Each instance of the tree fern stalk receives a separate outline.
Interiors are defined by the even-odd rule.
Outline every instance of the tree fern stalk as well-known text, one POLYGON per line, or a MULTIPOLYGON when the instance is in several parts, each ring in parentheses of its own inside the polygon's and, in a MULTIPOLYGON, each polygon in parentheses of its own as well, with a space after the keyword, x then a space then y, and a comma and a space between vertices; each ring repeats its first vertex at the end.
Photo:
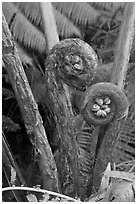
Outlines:
MULTIPOLYGON (((123 22, 119 35, 118 44, 116 52, 114 61, 114 65, 110 81, 115 84, 121 89, 124 89, 124 82, 125 82, 128 65, 133 36, 134 26, 134 3, 127 3, 125 9, 123 18, 123 22)), ((109 124, 107 129, 104 133, 104 138, 98 153, 97 160, 94 168, 93 177, 93 186, 95 189, 99 189, 99 184, 101 180, 101 174, 105 169, 106 164, 109 162, 113 163, 114 159, 114 153, 115 155, 114 148, 115 148, 119 133, 122 129, 124 124, 125 118, 125 117, 119 120, 115 120, 111 123, 109 124)))
MULTIPOLYGON (((79 196, 83 201, 86 196, 86 185, 87 181, 91 175, 89 172, 90 164, 92 163, 92 159, 90 160, 90 156, 88 152, 81 148, 79 148, 78 136, 79 127, 81 116, 77 118, 73 109, 72 105, 71 100, 73 96, 72 92, 78 89, 82 90, 86 88, 94 77, 97 64, 97 57, 94 51, 90 46, 79 39, 75 39, 71 38, 60 42, 52 49, 49 55, 46 60, 45 67, 45 78, 47 90, 47 95, 49 99, 49 107, 54 113, 54 117, 56 124, 56 137, 60 137, 60 141, 58 154, 56 154, 56 162, 58 170, 61 186, 63 194, 71 195, 72 197, 79 196), (86 169, 87 174, 84 174, 86 169)), ((81 138, 85 145, 86 141, 81 134, 81 138)))
POLYGON ((3 58, 5 64, 6 70, 10 77, 11 82, 21 112, 28 135, 29 136, 32 143, 35 148, 35 155, 37 156, 39 167, 42 173, 43 182, 43 186, 44 188, 48 188, 50 190, 59 191, 58 184, 57 170, 56 166, 47 138, 42 122, 42 119, 39 113, 38 108, 33 96, 25 74, 18 54, 15 44, 13 40, 7 24, 3 14, 2 28, 3 30, 2 34, 3 58))
POLYGON ((56 24, 52 8, 52 6, 51 2, 40 2, 40 6, 41 10, 42 18, 44 29, 46 41, 47 41, 48 51, 57 43, 59 42, 59 39, 57 31, 56 24))
POLYGON ((125 8, 123 17, 123 21, 121 27, 117 44, 117 47, 114 58, 114 63, 111 78, 111 82, 119 86, 119 88, 123 89, 124 87, 125 80, 128 67, 128 64, 130 55, 130 51, 132 46, 132 42, 134 33, 134 29, 135 11, 135 3, 131 3, 127 2, 125 8))

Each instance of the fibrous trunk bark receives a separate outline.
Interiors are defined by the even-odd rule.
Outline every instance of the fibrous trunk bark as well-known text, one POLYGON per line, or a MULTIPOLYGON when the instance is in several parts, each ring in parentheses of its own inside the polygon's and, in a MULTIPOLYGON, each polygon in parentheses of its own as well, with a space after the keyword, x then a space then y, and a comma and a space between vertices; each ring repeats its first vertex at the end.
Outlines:
POLYGON ((42 119, 39 113, 38 108, 33 96, 27 79, 23 68, 13 39, 8 28, 8 26, 4 17, 3 15, 2 20, 2 40, 3 56, 3 60, 13 88, 21 112, 28 135, 33 145, 35 151, 35 157, 38 161, 39 167, 42 173, 43 181, 43 188, 50 190, 59 191, 58 183, 57 170, 55 162, 52 153, 51 149, 49 145, 45 131, 42 122, 43 124, 42 119))

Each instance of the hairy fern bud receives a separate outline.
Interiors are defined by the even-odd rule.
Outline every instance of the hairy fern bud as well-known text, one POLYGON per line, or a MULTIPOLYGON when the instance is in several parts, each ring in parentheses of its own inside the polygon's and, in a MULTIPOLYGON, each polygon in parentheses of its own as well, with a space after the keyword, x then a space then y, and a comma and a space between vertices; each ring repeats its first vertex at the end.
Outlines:
POLYGON ((87 89, 81 98, 80 105, 80 111, 84 119, 88 124, 99 125, 104 125, 108 123, 113 121, 115 119, 119 120, 127 115, 128 111, 128 102, 127 98, 122 90, 120 89, 115 85, 111 83, 105 82, 101 82, 103 83, 98 83, 91 86, 87 89))
POLYGON ((78 90, 83 90, 90 85, 95 76, 98 61, 96 53, 94 51, 88 44, 81 40, 72 38, 73 39, 66 39, 62 41, 61 41, 55 46, 53 48, 49 54, 49 56, 47 60, 46 59, 47 65, 49 60, 53 67, 56 72, 56 76, 69 86, 78 90))

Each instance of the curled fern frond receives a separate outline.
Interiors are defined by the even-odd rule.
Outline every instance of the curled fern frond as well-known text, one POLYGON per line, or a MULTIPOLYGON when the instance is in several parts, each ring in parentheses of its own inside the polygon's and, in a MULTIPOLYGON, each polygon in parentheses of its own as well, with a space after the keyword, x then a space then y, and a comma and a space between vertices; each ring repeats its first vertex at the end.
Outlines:
POLYGON ((89 4, 84 2, 53 2, 53 4, 57 10, 64 14, 66 16, 75 23, 77 24, 81 24, 85 26, 85 25, 90 24, 96 23, 95 22, 100 15, 92 6, 89 6, 89 4))
POLYGON ((122 91, 115 85, 111 83, 107 82, 103 83, 102 81, 102 83, 98 83, 93 85, 90 87, 89 86, 85 92, 85 94, 81 99, 81 113, 83 117, 88 124, 100 125, 104 125, 108 123, 109 123, 115 119, 118 120, 127 116, 129 104, 127 99, 123 91, 122 91))
POLYGON ((48 63, 51 62, 55 68, 56 72, 56 75, 59 77, 68 85, 79 90, 83 90, 84 89, 91 84, 91 82, 94 78, 98 61, 96 53, 94 51, 88 44, 81 40, 77 38, 69 38, 59 42, 51 51, 49 57, 47 58, 47 62, 46 66, 49 67, 48 63))

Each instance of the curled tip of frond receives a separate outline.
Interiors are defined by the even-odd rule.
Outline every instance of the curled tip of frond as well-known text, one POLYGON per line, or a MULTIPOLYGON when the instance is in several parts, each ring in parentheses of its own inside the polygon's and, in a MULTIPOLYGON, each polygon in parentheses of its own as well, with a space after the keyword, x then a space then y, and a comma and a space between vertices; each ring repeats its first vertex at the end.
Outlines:
POLYGON ((98 63, 98 59, 96 54, 92 48, 86 43, 83 41, 79 39, 73 38, 69 39, 66 39, 60 42, 52 49, 46 62, 46 68, 48 64, 52 63, 55 68, 54 70, 56 70, 56 74, 67 84, 72 87, 74 87, 81 90, 85 89, 91 82, 94 77, 96 68, 98 63))
POLYGON ((99 125, 104 125, 110 122, 115 119, 119 120, 128 115, 128 106, 129 106, 127 98, 122 90, 120 89, 115 85, 114 84, 105 82, 106 83, 99 83, 95 84, 87 89, 84 95, 81 100, 81 112, 83 116, 83 117, 88 124, 99 125))

